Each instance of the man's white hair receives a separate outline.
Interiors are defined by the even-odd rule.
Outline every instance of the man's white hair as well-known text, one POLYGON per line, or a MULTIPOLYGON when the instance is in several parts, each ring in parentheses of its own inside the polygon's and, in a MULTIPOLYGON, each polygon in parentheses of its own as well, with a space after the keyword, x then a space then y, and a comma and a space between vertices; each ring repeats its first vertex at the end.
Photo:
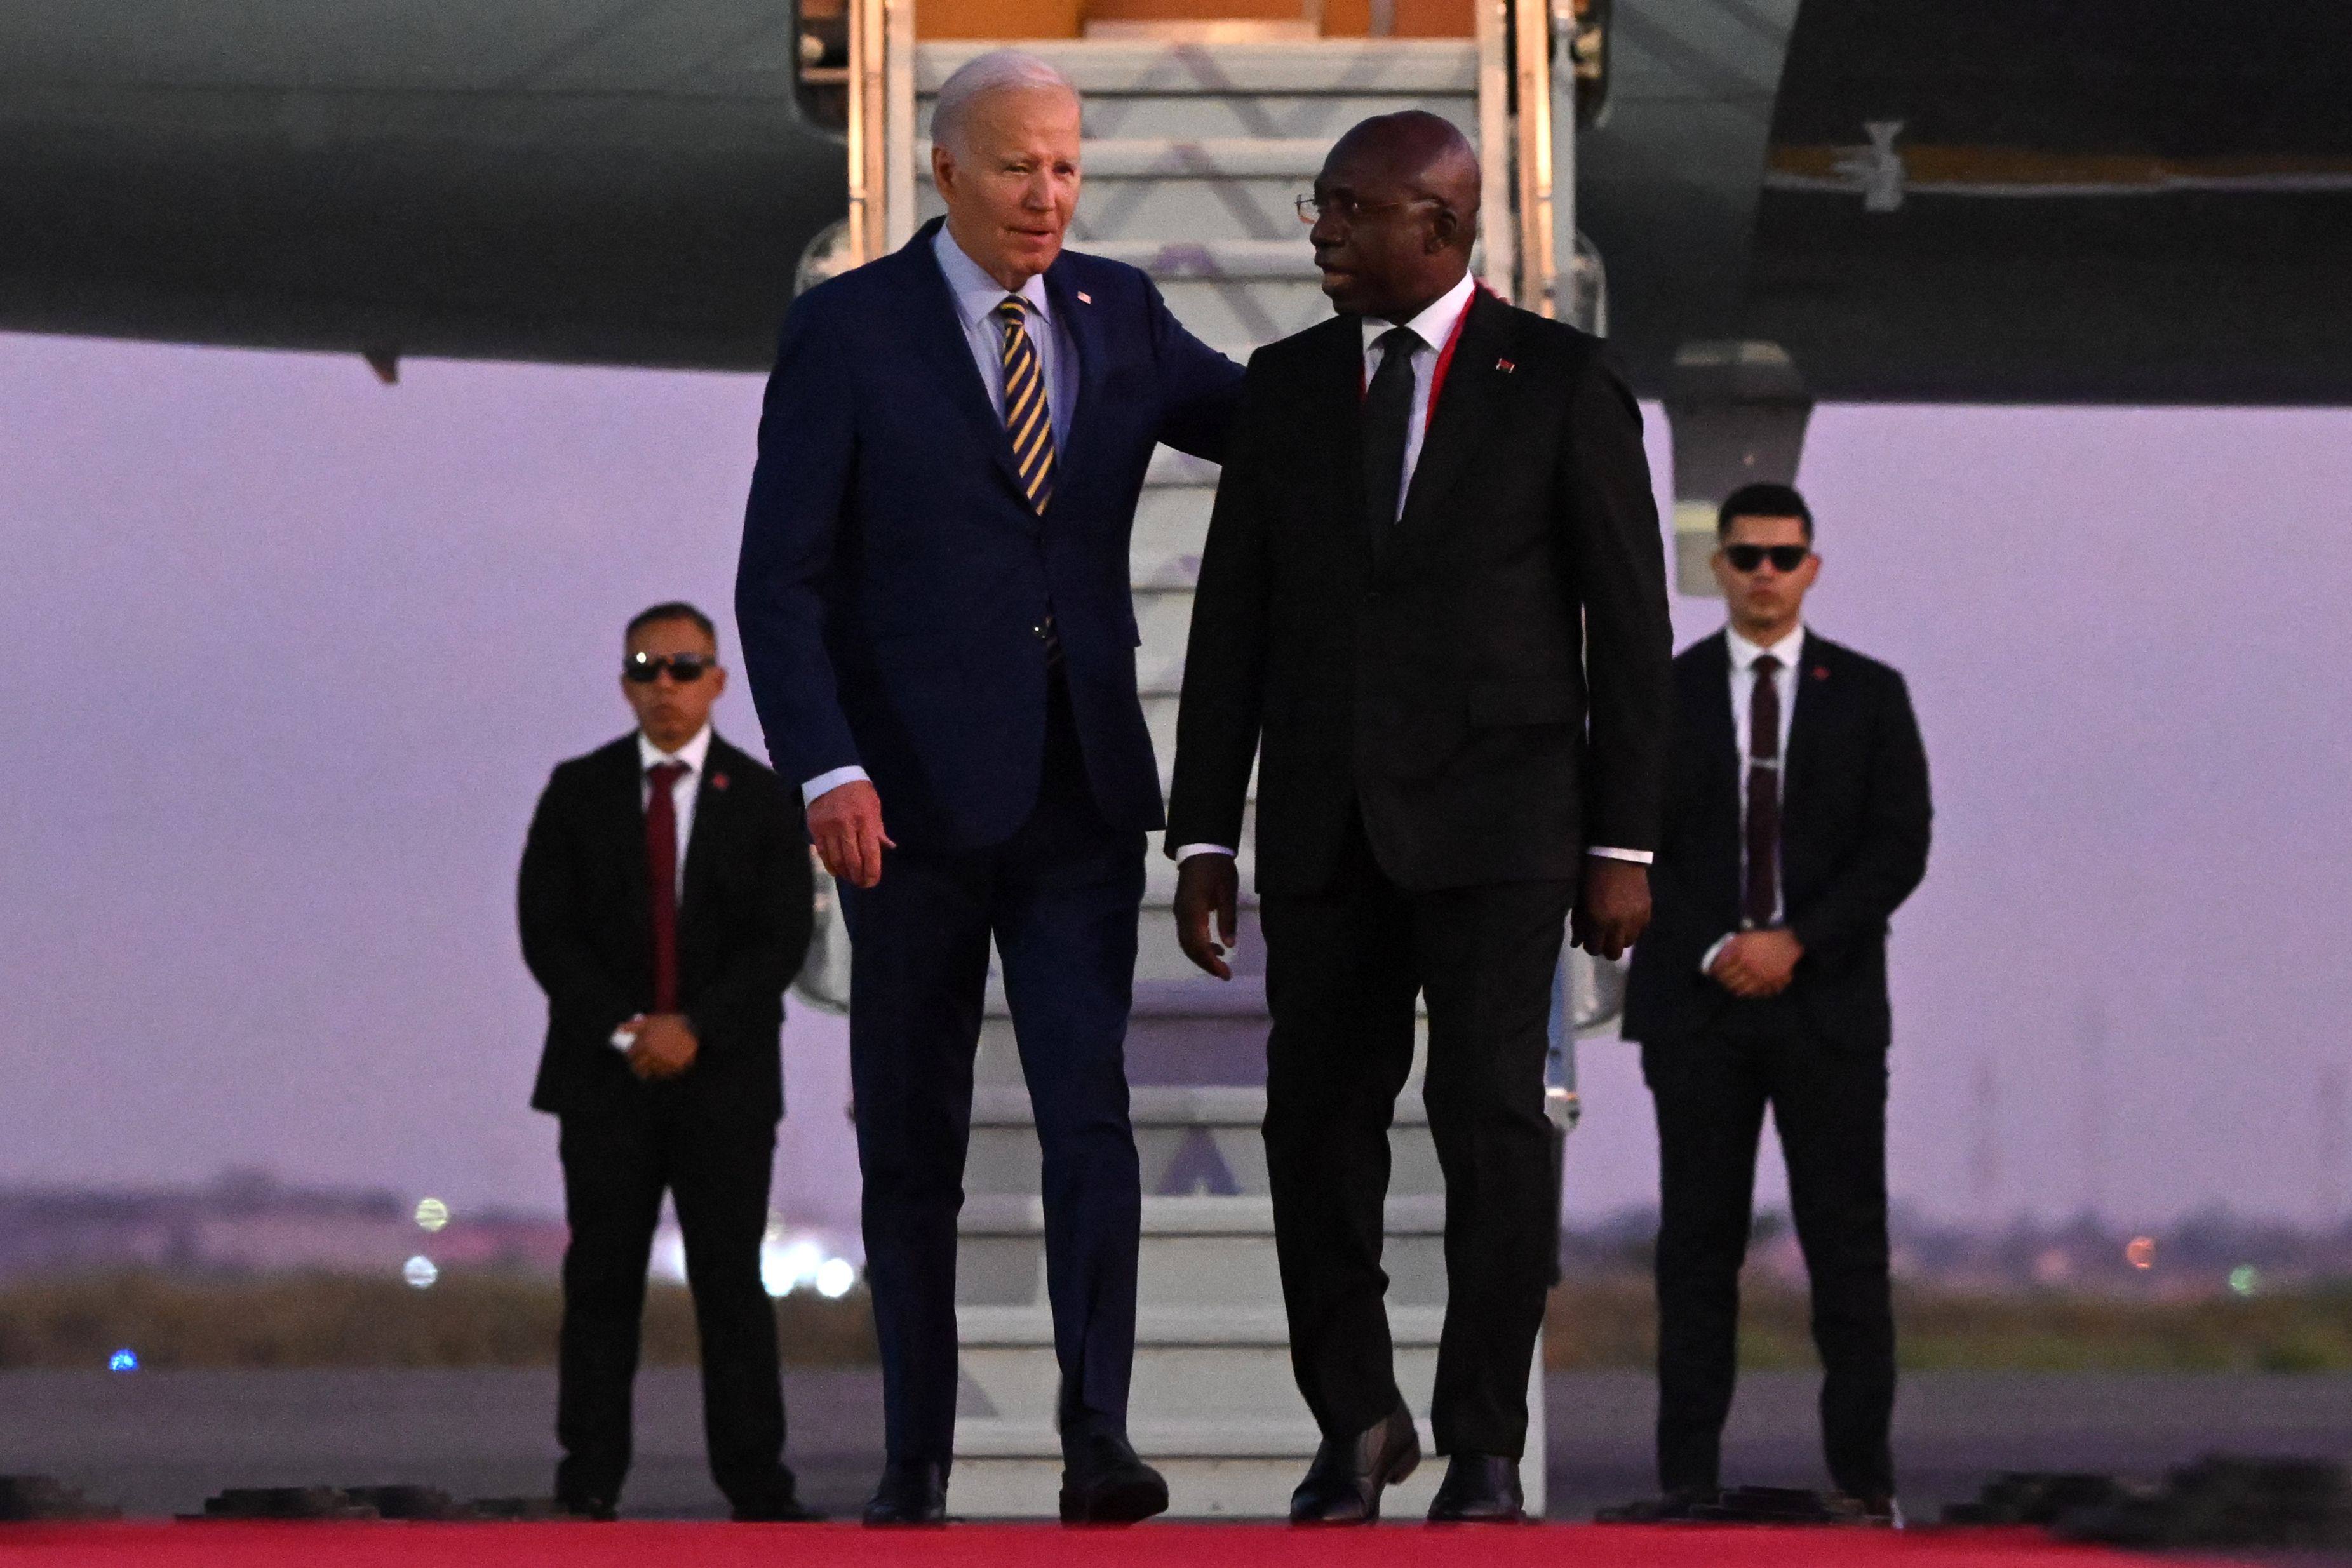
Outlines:
POLYGON ((979 55, 957 68, 942 84, 936 96, 932 123, 932 141, 956 153, 969 150, 963 137, 973 108, 987 96, 1003 90, 1046 89, 1067 92, 1075 101, 1080 97, 1074 84, 1058 69, 1036 56, 1016 48, 1002 48, 979 55))

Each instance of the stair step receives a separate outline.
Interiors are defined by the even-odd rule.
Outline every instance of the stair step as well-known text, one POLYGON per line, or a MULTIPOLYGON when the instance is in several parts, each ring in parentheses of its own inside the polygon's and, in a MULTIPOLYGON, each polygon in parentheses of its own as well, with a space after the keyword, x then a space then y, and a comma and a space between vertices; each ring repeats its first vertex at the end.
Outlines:
POLYGON ((1295 233, 1276 239, 1234 239, 1097 238, 1086 244, 1088 253, 1139 267, 1163 286, 1184 280, 1303 281, 1315 287, 1320 301, 1319 277, 1305 229, 1294 225, 1295 233))
MULTIPOLYGON (((1138 1311, 1137 1343, 1167 1349, 1210 1347, 1286 1348, 1288 1343, 1287 1320, 1278 1301, 1269 1305, 1183 1309, 1149 1304, 1138 1311)), ((1051 1315, 1044 1307, 966 1307, 958 1309, 960 1341, 966 1348, 1051 1350, 1054 1344, 1051 1315)), ((1434 1349, 1441 1340, 1443 1306, 1392 1307, 1389 1313, 1392 1341, 1396 1345, 1434 1349)))
MULTIPOLYGON (((1257 1086, 1177 1085, 1138 1088, 1130 1093, 1130 1122, 1136 1127, 1258 1130, 1264 1117, 1265 1092, 1257 1086)), ((1029 1128, 1033 1125, 1028 1092, 1017 1087, 992 1086, 975 1091, 972 1125, 1029 1128)), ((1427 1112, 1418 1094, 1409 1092, 1399 1097, 1393 1122, 1399 1127, 1427 1127, 1427 1112)))
MULTIPOLYGON (((1148 41, 1027 40, 1019 46, 1060 69, 1086 97, 1114 96, 1345 94, 1354 96, 1467 96, 1477 91, 1475 44, 1450 38, 1272 42, 1207 47, 1148 41)), ((950 74, 964 62, 1003 44, 990 40, 939 40, 918 45, 914 65, 917 95, 933 97, 950 74)))
MULTIPOLYGON (((1087 139, 1081 144, 1081 164, 1088 184, 1100 181, 1311 180, 1318 172, 1332 143, 1326 138, 1142 136, 1087 139)), ((927 140, 916 142, 913 154, 919 178, 927 178, 931 166, 932 143, 927 140)))
MULTIPOLYGON (((1146 1197, 1141 1203, 1141 1232, 1147 1242, 1159 1239, 1257 1239, 1270 1241, 1274 1228, 1271 1199, 1255 1197, 1146 1197)), ((959 1220, 959 1234, 965 1238, 1042 1238, 1045 1229, 1042 1200, 1033 1196, 1000 1195, 967 1199, 959 1220)), ((1442 1197, 1391 1197, 1385 1206, 1383 1222, 1387 1236, 1443 1236, 1444 1207, 1442 1197)))

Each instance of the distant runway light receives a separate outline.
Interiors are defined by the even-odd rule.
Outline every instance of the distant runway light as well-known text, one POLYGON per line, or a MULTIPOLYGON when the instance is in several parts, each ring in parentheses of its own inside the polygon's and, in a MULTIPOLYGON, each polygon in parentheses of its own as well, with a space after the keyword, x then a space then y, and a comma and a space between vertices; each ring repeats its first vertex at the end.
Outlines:
POLYGON ((421 1228, 428 1232, 439 1232, 447 1223, 450 1217, 447 1206, 440 1199, 429 1197, 420 1200, 416 1207, 415 1217, 415 1222, 421 1228))
POLYGON ((431 1287, 438 1279, 438 1269, 429 1259, 422 1255, 416 1255, 408 1260, 402 1270, 403 1279, 413 1288, 422 1290, 431 1287))
POLYGON ((825 1260, 815 1269, 814 1283, 820 1294, 827 1299, 838 1299, 846 1294, 856 1282, 856 1267, 844 1259, 834 1258, 825 1260))
POLYGON ((134 1350, 125 1347, 114 1351, 109 1358, 108 1368, 112 1373, 131 1373, 140 1370, 140 1360, 134 1350))
POLYGON ((2153 1268, 2157 1253, 2157 1244, 2151 1237, 2140 1236, 2133 1239, 2125 1249, 2126 1259, 2134 1269, 2144 1270, 2153 1268))
POLYGON ((2250 1296, 2255 1293, 2260 1282, 2257 1270, 2252 1264, 2241 1264, 2232 1270, 2229 1277, 2229 1284, 2231 1291, 2241 1296, 2250 1296))

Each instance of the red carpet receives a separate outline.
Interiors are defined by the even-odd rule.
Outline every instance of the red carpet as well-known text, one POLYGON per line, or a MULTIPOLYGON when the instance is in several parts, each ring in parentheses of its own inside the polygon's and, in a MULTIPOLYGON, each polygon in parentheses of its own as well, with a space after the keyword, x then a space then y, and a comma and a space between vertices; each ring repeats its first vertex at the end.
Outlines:
POLYGON ((927 1531, 866 1531, 854 1525, 751 1526, 714 1523, 509 1524, 180 1522, 91 1525, 0 1525, 0 1562, 15 1568, 411 1568, 457 1563, 481 1568, 772 1568, 797 1563, 933 1568, 1233 1568, 1241 1563, 1306 1568, 2089 1568, 2148 1559, 2054 1542, 2033 1531, 1886 1532, 1860 1530, 1731 1529, 1552 1526, 1513 1530, 1388 1527, 1372 1531, 1299 1531, 1266 1525, 1159 1523, 1127 1531, 1065 1531, 1052 1526, 981 1525, 927 1531))

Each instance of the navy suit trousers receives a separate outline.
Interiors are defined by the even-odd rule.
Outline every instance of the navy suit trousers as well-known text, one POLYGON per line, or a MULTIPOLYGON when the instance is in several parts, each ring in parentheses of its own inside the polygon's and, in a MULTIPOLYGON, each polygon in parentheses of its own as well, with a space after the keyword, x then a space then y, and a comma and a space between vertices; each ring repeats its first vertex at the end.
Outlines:
POLYGON ((950 1459, 959 1366, 955 1299, 956 1238, 990 945, 994 937, 1042 1147, 1047 1283, 1062 1381, 1060 1417, 1066 1447, 1094 1431, 1124 1433, 1134 1343, 1140 1190, 1123 1058, 1144 879, 1145 835, 1108 824, 1089 789, 1063 682, 1053 679, 1043 781, 1033 814, 1008 841, 982 851, 950 853, 889 852, 875 888, 841 887, 853 944, 850 1042, 868 1271, 882 1358, 887 1458, 944 1463, 950 1459))

